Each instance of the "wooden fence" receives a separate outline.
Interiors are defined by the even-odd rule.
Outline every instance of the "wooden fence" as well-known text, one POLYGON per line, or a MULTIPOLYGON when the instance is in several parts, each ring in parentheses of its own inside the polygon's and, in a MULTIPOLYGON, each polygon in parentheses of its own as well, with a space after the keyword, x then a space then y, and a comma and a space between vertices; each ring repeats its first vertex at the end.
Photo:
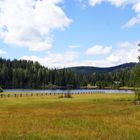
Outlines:
MULTIPOLYGON (((0 98, 7 98, 14 97, 18 98, 19 97, 25 97, 40 96, 50 96, 48 95, 57 96, 55 95, 59 96, 62 95, 63 96, 69 93, 15 93, 11 94, 13 93, 8 94, 6 93, 7 94, 1 93, 0 96, 0 98)), ((84 92, 70 93, 72 95, 87 94, 102 93, 106 93, 104 92, 98 92, 92 91, 94 92, 84 92)))

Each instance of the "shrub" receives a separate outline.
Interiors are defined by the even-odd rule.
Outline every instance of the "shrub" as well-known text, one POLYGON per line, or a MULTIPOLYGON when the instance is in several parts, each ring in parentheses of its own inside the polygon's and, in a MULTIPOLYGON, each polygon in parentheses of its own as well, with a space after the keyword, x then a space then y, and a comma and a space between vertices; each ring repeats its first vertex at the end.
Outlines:
POLYGON ((70 93, 66 93, 68 94, 60 95, 59 98, 72 98, 72 95, 70 93))
POLYGON ((0 92, 3 92, 3 90, 0 86, 0 92))
POLYGON ((64 98, 63 95, 59 95, 61 96, 58 96, 58 98, 64 98))
POLYGON ((140 88, 136 90, 135 93, 135 100, 140 100, 140 88))
POLYGON ((65 98, 72 98, 72 95, 70 93, 66 93, 68 94, 65 94, 65 98))

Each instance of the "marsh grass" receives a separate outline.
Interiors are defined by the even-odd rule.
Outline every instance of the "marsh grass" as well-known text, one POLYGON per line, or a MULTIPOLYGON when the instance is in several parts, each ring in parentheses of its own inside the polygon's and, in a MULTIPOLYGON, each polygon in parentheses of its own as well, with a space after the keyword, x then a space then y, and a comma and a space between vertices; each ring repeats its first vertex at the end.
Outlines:
POLYGON ((130 94, 88 94, 86 95, 72 95, 75 97, 69 99, 65 98, 59 99, 58 96, 26 97, 18 98, 13 97, 9 98, 0 99, 0 140, 40 140, 44 139, 51 140, 72 140, 70 139, 79 140, 140 140, 140 106, 136 106, 132 103, 136 95, 130 94))

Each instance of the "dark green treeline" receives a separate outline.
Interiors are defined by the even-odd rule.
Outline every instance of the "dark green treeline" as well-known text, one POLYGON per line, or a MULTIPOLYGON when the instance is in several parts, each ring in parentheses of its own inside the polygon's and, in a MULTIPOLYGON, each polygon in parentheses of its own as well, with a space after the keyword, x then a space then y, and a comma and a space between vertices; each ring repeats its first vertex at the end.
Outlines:
POLYGON ((63 69, 59 70, 55 69, 49 69, 42 66, 37 62, 28 61, 24 60, 13 60, 13 61, 0 58, 0 86, 3 88, 32 88, 36 89, 41 88, 41 89, 52 88, 68 88, 66 87, 78 88, 86 86, 90 84, 92 86, 98 86, 98 88, 111 87, 112 87, 116 86, 116 82, 114 81, 118 81, 117 86, 125 86, 133 87, 140 80, 136 80, 136 78, 135 73, 139 74, 138 66, 135 67, 130 69, 129 68, 121 69, 120 70, 108 73, 101 73, 83 74, 77 73, 72 71, 68 69, 63 69))

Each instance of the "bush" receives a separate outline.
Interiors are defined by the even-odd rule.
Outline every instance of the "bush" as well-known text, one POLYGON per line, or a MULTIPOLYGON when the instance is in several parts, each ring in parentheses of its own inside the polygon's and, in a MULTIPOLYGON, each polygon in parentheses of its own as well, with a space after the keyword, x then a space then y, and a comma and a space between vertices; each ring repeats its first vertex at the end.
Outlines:
POLYGON ((65 94, 65 98, 72 98, 72 95, 70 93, 66 93, 68 94, 65 94))
POLYGON ((60 95, 59 98, 72 98, 72 95, 70 93, 66 93, 68 94, 60 95))
POLYGON ((61 96, 58 96, 58 98, 64 98, 63 95, 59 95, 61 96))
POLYGON ((138 100, 140 100, 140 88, 136 90, 135 93, 135 98, 136 102, 138 100))
POLYGON ((0 92, 3 92, 3 90, 0 86, 0 92))

